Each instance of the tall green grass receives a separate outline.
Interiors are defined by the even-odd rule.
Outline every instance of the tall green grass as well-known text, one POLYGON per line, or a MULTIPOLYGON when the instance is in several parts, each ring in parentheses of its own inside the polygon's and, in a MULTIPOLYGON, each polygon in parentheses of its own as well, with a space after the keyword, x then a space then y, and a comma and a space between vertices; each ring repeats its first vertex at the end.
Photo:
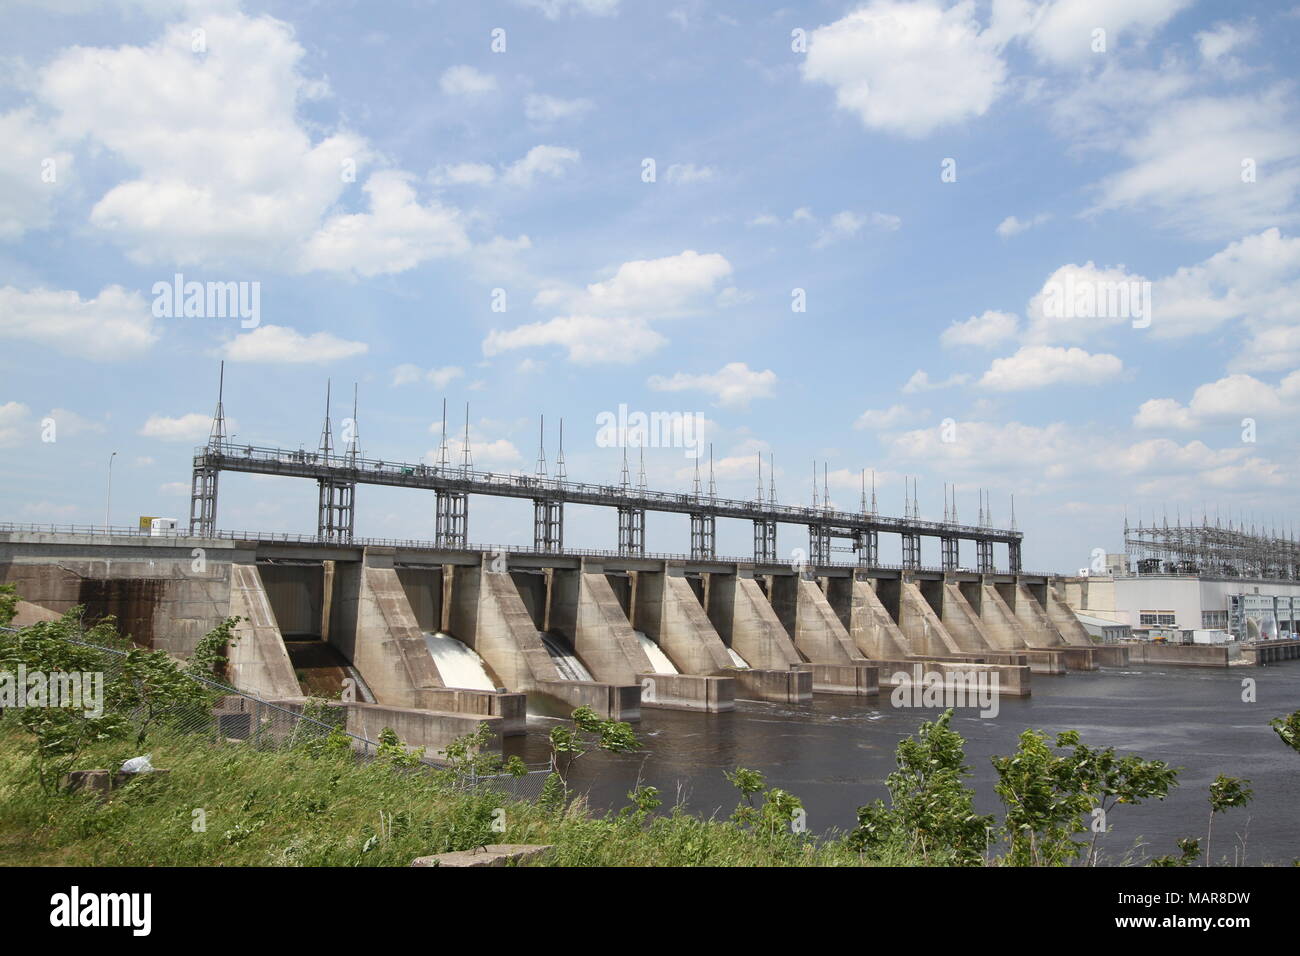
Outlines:
MULTIPOLYGON (((837 841, 784 832, 769 836, 720 820, 704 820, 674 808, 647 816, 631 812, 595 815, 579 799, 560 812, 493 793, 459 791, 444 774, 357 761, 347 754, 310 755, 301 750, 259 751, 242 744, 218 746, 191 738, 158 736, 149 744, 154 766, 171 772, 140 778, 103 801, 91 794, 43 793, 36 783, 25 752, 22 731, 0 719, 0 863, 12 865, 185 866, 407 866, 415 857, 493 843, 553 844, 549 866, 827 866, 915 862, 907 859, 866 860, 837 841), (491 828, 504 809, 504 833, 491 828), (202 810, 206 828, 196 831, 197 810, 202 810)), ((126 755, 119 744, 86 754, 79 767, 116 767, 126 755)))

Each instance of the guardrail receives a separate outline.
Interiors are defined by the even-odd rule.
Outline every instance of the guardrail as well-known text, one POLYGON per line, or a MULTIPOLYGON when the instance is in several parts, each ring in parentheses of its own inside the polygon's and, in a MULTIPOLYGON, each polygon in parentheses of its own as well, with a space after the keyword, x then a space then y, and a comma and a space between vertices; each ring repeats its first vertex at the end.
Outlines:
POLYGON ((595 484, 513 473, 479 472, 472 468, 398 462, 366 458, 351 454, 332 454, 255 445, 237 445, 229 442, 195 447, 193 467, 256 472, 323 470, 334 472, 339 479, 365 481, 379 476, 394 479, 389 484, 418 484, 422 481, 445 484, 448 491, 519 496, 548 493, 596 500, 608 506, 622 505, 657 510, 680 510, 694 505, 706 511, 729 511, 778 518, 792 523, 833 524, 857 527, 868 521, 890 532, 922 532, 927 534, 1020 541, 1023 536, 1019 531, 928 520, 917 517, 896 517, 772 503, 758 499, 744 500, 689 493, 665 492, 618 484, 595 484))
MULTIPOLYGON (((789 561, 755 562, 752 556, 715 556, 711 558, 696 558, 684 553, 648 552, 636 555, 630 555, 607 549, 568 548, 558 553, 528 545, 492 544, 469 544, 463 549, 441 547, 426 539, 404 539, 357 537, 344 541, 309 534, 285 532, 219 530, 208 536, 193 535, 181 530, 162 533, 131 526, 119 526, 0 522, 0 533, 29 533, 72 534, 105 537, 168 538, 180 540, 220 540, 282 542, 292 544, 316 544, 343 547, 385 547, 446 552, 450 551, 620 558, 638 558, 699 563, 735 564, 754 567, 793 564, 789 561)), ((903 565, 878 563, 870 566, 850 561, 818 563, 815 567, 943 572, 940 566, 922 565, 907 569, 903 565)), ((1021 570, 1020 575, 1031 577, 1059 577, 1062 572, 1021 570)), ((962 573, 977 573, 972 569, 963 567, 957 570, 962 573)), ((1008 570, 996 569, 993 573, 1008 574, 1008 570)))

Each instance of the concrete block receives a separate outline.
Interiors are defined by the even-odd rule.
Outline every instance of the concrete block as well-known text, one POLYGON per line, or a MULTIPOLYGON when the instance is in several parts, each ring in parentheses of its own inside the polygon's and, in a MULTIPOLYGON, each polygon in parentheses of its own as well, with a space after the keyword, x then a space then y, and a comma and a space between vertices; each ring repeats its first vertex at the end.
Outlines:
POLYGON ((411 867, 499 867, 540 864, 553 845, 523 845, 489 844, 483 847, 465 851, 455 851, 417 858, 411 862, 411 867))

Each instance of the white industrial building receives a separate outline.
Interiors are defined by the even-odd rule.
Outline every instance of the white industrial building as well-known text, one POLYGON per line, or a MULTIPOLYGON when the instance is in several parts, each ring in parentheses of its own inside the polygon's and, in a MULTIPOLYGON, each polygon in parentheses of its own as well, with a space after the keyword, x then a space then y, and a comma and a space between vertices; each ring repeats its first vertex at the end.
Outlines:
MULTIPOLYGON (((1191 574, 1119 574, 1107 573, 1059 579, 1058 585, 1063 597, 1081 619, 1092 619, 1098 632, 1108 622, 1129 627, 1135 639, 1162 639, 1173 642, 1204 643, 1294 636, 1300 627, 1300 581, 1259 579, 1191 574)), ((1105 639, 1112 639, 1109 634, 1097 633, 1105 639)))

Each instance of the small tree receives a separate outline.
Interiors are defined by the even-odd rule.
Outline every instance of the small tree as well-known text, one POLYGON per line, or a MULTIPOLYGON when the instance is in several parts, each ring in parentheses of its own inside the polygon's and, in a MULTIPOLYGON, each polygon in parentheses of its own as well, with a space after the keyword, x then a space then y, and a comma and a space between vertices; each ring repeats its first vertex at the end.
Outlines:
POLYGON ((1119 758, 1113 748, 1093 749, 1082 744, 1076 730, 1058 734, 1054 747, 1067 753, 1055 754, 1045 735, 1028 729, 1020 736, 1020 747, 1014 756, 992 758, 1000 780, 995 788, 1007 808, 1005 831, 1011 842, 1010 861, 1016 865, 1060 865, 1074 860, 1086 850, 1086 863, 1096 863, 1096 844, 1110 813, 1120 804, 1136 805, 1147 799, 1163 799, 1176 784, 1178 771, 1162 761, 1146 760, 1135 755, 1119 758), (1073 840, 1074 835, 1088 830, 1081 818, 1091 813, 1094 821, 1092 840, 1086 844, 1073 840))
POLYGON ((772 788, 764 791, 765 785, 764 777, 760 772, 738 767, 732 772, 724 772, 725 776, 741 793, 742 800, 730 818, 739 826, 747 827, 766 836, 771 839, 789 827, 802 808, 802 803, 799 798, 780 788, 772 788), (763 803, 755 806, 754 796, 763 791, 763 803))
POLYGON ((848 836, 848 846, 861 852, 896 842, 929 862, 944 861, 964 866, 980 863, 993 817, 976 814, 973 807, 974 792, 962 783, 971 772, 964 761, 964 738, 950 727, 953 711, 949 708, 935 722, 924 722, 916 736, 901 740, 896 751, 897 769, 885 780, 892 804, 888 807, 881 801, 858 808, 858 825, 848 836))
POLYGON ((1219 774, 1211 784, 1209 790, 1209 801, 1211 809, 1207 831, 1205 854, 1205 866, 1209 866, 1211 861, 1211 840, 1214 816, 1229 809, 1246 805, 1253 797, 1253 792, 1248 786, 1249 780, 1219 774))
MULTIPOLYGON (((558 726, 552 729, 549 736, 551 747, 551 765, 554 777, 558 777, 563 799, 567 800, 569 774, 574 763, 593 747, 613 753, 625 753, 635 751, 640 745, 629 723, 602 719, 588 706, 581 706, 571 713, 573 728, 558 726)), ((548 794, 548 800, 554 802, 554 794, 548 794)))
MULTIPOLYGON (((102 694, 101 707, 71 706, 48 706, 56 701, 35 702, 27 700, 13 712, 20 727, 32 736, 30 747, 33 770, 42 789, 52 791, 64 773, 70 770, 83 751, 91 744, 126 738, 132 729, 128 714, 116 705, 125 692, 122 674, 108 654, 95 645, 111 645, 121 643, 110 621, 102 621, 83 633, 81 618, 82 607, 72 608, 58 620, 39 622, 13 633, 0 634, 0 670, 16 674, 21 665, 29 675, 98 674, 102 694)), ((11 589, 0 601, 0 617, 12 614, 11 589)), ((25 695, 28 688, 15 688, 25 695)))
POLYGON ((1284 744, 1300 753, 1300 710, 1285 716, 1272 719, 1270 724, 1284 744))

